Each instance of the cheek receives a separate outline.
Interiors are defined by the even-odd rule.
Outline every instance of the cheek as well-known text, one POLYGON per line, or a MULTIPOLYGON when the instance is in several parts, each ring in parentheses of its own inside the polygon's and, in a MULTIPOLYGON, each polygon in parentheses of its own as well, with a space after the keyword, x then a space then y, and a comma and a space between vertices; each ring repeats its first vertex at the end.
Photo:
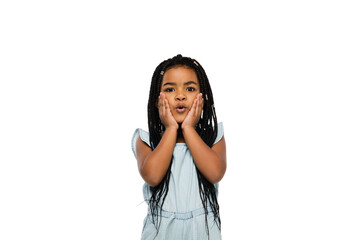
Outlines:
POLYGON ((163 92, 168 100, 172 97, 173 93, 174 92, 167 92, 163 91, 163 92))
POLYGON ((172 98, 167 96, 166 95, 169 106, 171 109, 171 111, 174 105, 175 107, 175 104, 172 98))
POLYGON ((195 100, 197 95, 194 96, 192 96, 190 103, 191 101, 191 104, 192 106, 195 100))

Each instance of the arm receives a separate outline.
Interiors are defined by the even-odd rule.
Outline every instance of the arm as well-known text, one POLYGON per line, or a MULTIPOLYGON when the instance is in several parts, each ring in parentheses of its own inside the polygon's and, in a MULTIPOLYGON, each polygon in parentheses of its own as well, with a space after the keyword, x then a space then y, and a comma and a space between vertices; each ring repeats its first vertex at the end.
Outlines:
POLYGON ((196 165, 200 171, 204 176, 210 183, 214 184, 220 181, 223 177, 225 173, 226 169, 226 148, 225 141, 224 137, 218 142, 210 148, 201 138, 198 134, 194 128, 184 128, 183 133, 184 137, 196 165))
POLYGON ((200 93, 195 100, 193 104, 192 108, 188 114, 182 125, 182 130, 185 141, 193 157, 195 163, 197 167, 207 180, 213 184, 219 182, 223 177, 225 173, 226 169, 226 146, 224 137, 218 142, 210 148, 201 138, 196 131, 195 128, 196 123, 199 121, 201 114, 203 106, 203 100, 200 93))
POLYGON ((159 113, 160 119, 164 125, 166 130, 165 130, 157 147, 153 150, 145 143, 138 137, 136 144, 136 155, 140 174, 146 183, 147 183, 151 186, 157 186, 161 182, 165 175, 169 167, 172 156, 173 150, 175 146, 177 135, 178 124, 171 114, 168 102, 165 97, 165 96, 162 92, 159 97, 158 103, 159 113))
POLYGON ((176 141, 177 133, 177 129, 166 129, 157 147, 153 151, 150 147, 139 138, 137 139, 136 146, 136 152, 138 167, 140 174, 146 183, 147 183, 151 186, 155 186, 159 184, 165 175, 170 163, 172 156, 173 151, 176 141))

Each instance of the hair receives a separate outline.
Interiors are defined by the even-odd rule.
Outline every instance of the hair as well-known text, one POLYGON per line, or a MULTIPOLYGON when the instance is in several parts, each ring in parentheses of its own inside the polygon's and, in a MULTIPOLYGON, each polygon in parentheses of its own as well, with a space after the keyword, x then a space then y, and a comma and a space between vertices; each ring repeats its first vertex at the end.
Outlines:
MULTIPOLYGON (((188 57, 184 57, 180 54, 176 56, 160 63, 155 70, 152 77, 148 103, 148 124, 151 148, 154 150, 161 140, 161 133, 165 131, 165 128, 160 119, 156 103, 160 93, 163 76, 167 69, 181 66, 193 69, 197 76, 200 87, 200 91, 204 98, 203 112, 195 128, 197 132, 204 142, 211 148, 217 136, 217 121, 212 92, 206 73, 200 64, 195 60, 188 57)), ((214 215, 214 219, 219 229, 221 229, 221 222, 219 212, 219 206, 217 200, 215 186, 207 180, 196 166, 199 189, 199 194, 204 208, 207 233, 209 237, 209 231, 207 218, 208 212, 208 203, 214 215)), ((156 187, 150 187, 151 195, 149 202, 150 212, 158 234, 161 222, 161 217, 159 223, 158 218, 161 213, 164 202, 168 192, 173 156, 163 180, 156 187)))

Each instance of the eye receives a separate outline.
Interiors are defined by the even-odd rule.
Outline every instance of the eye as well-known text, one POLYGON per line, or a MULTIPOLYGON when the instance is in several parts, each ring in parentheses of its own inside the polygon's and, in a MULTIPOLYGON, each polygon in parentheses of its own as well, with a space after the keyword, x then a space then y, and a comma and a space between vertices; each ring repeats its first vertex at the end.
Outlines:
POLYGON ((192 87, 188 87, 187 90, 188 91, 190 92, 195 91, 195 88, 192 87))
POLYGON ((168 92, 173 92, 174 90, 174 88, 167 88, 163 91, 168 92))

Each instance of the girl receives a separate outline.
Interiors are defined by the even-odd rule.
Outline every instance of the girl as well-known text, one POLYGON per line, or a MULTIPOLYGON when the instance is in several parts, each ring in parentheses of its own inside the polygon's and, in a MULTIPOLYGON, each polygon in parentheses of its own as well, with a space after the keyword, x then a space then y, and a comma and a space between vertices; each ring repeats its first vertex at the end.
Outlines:
POLYGON ((148 213, 145 219, 142 234, 142 240, 162 239, 167 240, 178 239, 195 240, 208 239, 221 240, 219 206, 217 201, 218 183, 225 174, 226 166, 226 149, 222 123, 217 123, 212 93, 208 79, 204 70, 198 62, 190 58, 178 55, 163 62, 156 68, 152 78, 148 104, 148 123, 149 133, 141 129, 136 129, 132 139, 132 149, 136 157, 140 174, 145 181, 143 189, 144 198, 148 205, 148 213))

